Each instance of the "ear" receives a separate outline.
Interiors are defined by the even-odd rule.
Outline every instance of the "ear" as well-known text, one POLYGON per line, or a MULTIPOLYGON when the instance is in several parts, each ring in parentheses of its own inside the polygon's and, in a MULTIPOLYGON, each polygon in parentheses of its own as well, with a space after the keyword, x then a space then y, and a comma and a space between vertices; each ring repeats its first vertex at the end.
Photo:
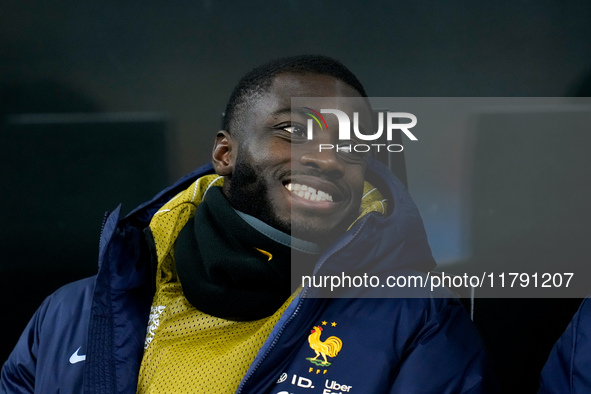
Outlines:
POLYGON ((236 155, 236 142, 232 136, 225 130, 222 130, 217 133, 212 154, 212 162, 214 169, 218 175, 225 176, 230 176, 233 172, 236 155))

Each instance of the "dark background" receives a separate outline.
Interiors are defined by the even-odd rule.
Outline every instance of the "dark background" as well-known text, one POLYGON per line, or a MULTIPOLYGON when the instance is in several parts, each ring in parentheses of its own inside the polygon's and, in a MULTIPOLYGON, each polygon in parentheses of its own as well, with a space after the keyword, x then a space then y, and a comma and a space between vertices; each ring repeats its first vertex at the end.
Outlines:
MULTIPOLYGON (((11 314, 4 314, 0 362, 6 357, 32 313, 44 297, 63 283, 95 272, 97 245, 76 259, 68 255, 72 243, 98 240, 102 214, 125 199, 124 211, 146 199, 163 186, 206 161, 229 93, 241 75, 256 65, 279 56, 306 53, 326 54, 342 61, 356 73, 371 96, 589 96, 591 61, 591 7, 590 2, 524 1, 470 2, 466 1, 380 2, 327 1, 245 2, 223 5, 213 1, 140 2, 7 0, 0 5, 0 115, 3 119, 1 168, 3 172, 3 205, 15 206, 14 189, 26 194, 40 191, 34 175, 21 164, 34 155, 42 167, 56 162, 56 148, 36 141, 8 147, 8 137, 15 133, 14 114, 49 113, 134 113, 126 118, 132 124, 147 113, 160 115, 145 130, 157 130, 161 143, 145 142, 123 126, 103 123, 103 134, 111 137, 92 141, 98 158, 78 168, 77 178, 44 178, 56 184, 54 197, 40 192, 34 204, 40 204, 51 217, 71 184, 100 191, 100 200, 87 199, 86 208, 92 220, 80 219, 71 225, 84 241, 64 237, 62 244, 42 243, 43 235, 24 233, 19 244, 6 207, 2 218, 4 235, 1 247, 6 253, 0 255, 1 292, 11 306, 11 314), (132 153, 112 156, 118 146, 129 152, 149 152, 141 163, 131 160, 132 153), (138 178, 153 182, 143 189, 126 182, 138 178), (150 163, 167 167, 157 176, 151 176, 150 163), (30 255, 30 250, 41 249, 43 260, 30 255)), ((560 303, 553 309, 536 301, 523 305, 501 302, 476 311, 477 320, 506 392, 534 392, 539 371, 552 344, 565 327, 578 301, 560 303), (529 313, 529 321, 519 321, 529 313)), ((32 226, 45 211, 20 205, 21 220, 32 226)), ((81 150, 63 130, 53 132, 72 152, 81 150)), ((63 217, 74 215, 67 207, 59 209, 63 217)), ((420 181, 409 178, 410 191, 420 181)), ((437 194, 444 185, 436 185, 431 192, 437 194)), ((59 231, 47 224, 46 233, 59 231)), ((68 170, 68 159, 59 167, 68 170)))
MULTIPOLYGON (((492 3, 460 1, 382 2, 326 1, 236 2, 230 5, 212 1, 141 2, 137 1, 6 1, 2 2, 0 18, 0 84, 27 87, 36 100, 43 100, 34 89, 35 84, 51 83, 79 95, 74 110, 85 110, 83 104, 101 111, 154 111, 167 113, 174 119, 178 133, 175 162, 170 174, 175 178, 208 159, 213 132, 219 127, 219 118, 231 89, 242 74, 262 62, 279 56, 303 53, 321 53, 340 59, 357 74, 371 96, 563 96, 585 75, 591 66, 591 26, 588 22, 591 12, 588 2, 530 1, 500 1, 492 3)), ((9 98, 1 107, 11 107, 9 98)))

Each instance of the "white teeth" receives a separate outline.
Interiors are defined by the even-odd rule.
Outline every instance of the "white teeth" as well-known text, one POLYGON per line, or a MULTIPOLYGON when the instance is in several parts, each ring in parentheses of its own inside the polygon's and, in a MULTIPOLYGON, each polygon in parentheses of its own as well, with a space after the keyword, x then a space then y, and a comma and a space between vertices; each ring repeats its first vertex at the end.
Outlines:
POLYGON ((302 184, 298 184, 286 183, 285 188, 300 197, 301 197, 311 201, 328 201, 333 202, 333 197, 329 193, 319 190, 318 191, 312 187, 302 184))

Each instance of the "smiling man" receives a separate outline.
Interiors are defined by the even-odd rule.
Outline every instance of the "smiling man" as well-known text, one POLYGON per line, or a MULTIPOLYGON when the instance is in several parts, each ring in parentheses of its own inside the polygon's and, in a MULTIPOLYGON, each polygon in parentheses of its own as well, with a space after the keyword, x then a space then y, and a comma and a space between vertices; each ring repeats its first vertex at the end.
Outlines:
POLYGON ((338 393, 347 392, 370 393, 403 392, 450 393, 495 391, 481 341, 461 305, 454 299, 424 297, 409 299, 334 299, 310 298, 310 289, 299 287, 290 270, 308 274, 337 272, 351 266, 370 272, 401 274, 425 272, 435 267, 421 221, 404 187, 383 165, 349 149, 318 151, 319 144, 339 145, 336 121, 327 116, 328 128, 308 141, 302 107, 292 108, 291 97, 308 97, 313 110, 332 108, 348 113, 359 112, 361 127, 370 129, 372 116, 363 86, 344 65, 322 56, 301 56, 273 61, 248 73, 237 85, 228 103, 223 129, 216 134, 211 164, 197 170, 121 219, 117 208, 104 223, 100 248, 98 275, 66 286, 47 298, 29 324, 2 371, 1 392, 120 393, 338 393))
MULTIPOLYGON (((361 93, 345 82, 330 75, 284 72, 273 78, 264 96, 249 104, 247 113, 240 114, 240 120, 229 120, 225 130, 218 133, 213 156, 214 168, 218 174, 226 176, 224 193, 234 208, 251 215, 282 231, 311 240, 344 232, 357 216, 363 189, 367 154, 319 152, 319 143, 335 143, 336 133, 317 133, 316 141, 308 142, 305 133, 305 121, 301 113, 294 113, 292 120, 291 97, 323 97, 322 105, 318 100, 313 100, 324 108, 334 108, 353 113, 349 100, 335 100, 339 97, 361 97, 361 93), (297 195, 301 189, 303 196, 297 195)), ((370 110, 366 103, 361 116, 366 123, 371 123, 370 110)))

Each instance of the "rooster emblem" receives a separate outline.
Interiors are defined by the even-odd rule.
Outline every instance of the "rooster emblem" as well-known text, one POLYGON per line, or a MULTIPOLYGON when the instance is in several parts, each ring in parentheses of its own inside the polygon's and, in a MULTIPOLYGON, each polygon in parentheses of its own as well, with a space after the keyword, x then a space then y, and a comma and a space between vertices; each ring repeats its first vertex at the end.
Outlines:
POLYGON ((324 330, 319 326, 314 326, 308 339, 311 348, 315 351, 316 355, 314 358, 306 358, 315 365, 328 366, 332 364, 327 361, 327 356, 335 358, 342 348, 342 340, 335 336, 330 336, 324 341, 320 341, 321 332, 324 330), (316 361, 320 355, 324 361, 316 361))

